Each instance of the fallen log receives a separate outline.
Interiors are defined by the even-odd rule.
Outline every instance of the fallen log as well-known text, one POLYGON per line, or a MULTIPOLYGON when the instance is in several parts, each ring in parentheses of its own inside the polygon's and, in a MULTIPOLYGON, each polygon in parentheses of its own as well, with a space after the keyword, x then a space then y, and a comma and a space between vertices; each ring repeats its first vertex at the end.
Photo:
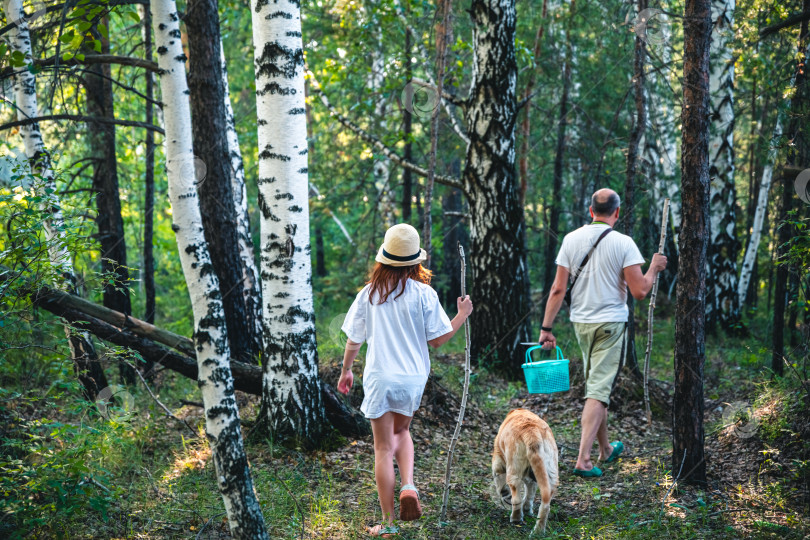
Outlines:
MULTIPOLYGON (((195 357, 194 343, 191 339, 157 327, 152 324, 110 309, 75 295, 56 290, 49 287, 43 287, 35 292, 32 296, 32 300, 36 298, 47 301, 49 306, 54 309, 63 308, 73 309, 119 328, 131 331, 131 333, 172 348, 188 356, 195 357)), ((56 312, 46 307, 47 311, 56 312)))
MULTIPOLYGON (((154 362, 193 380, 197 380, 198 369, 193 350, 193 341, 150 324, 114 311, 84 299, 43 286, 30 296, 33 304, 63 318, 76 327, 88 331, 103 340, 118 346, 126 347, 140 354, 144 360, 154 362), (120 325, 111 323, 116 320, 120 325), (173 348, 163 346, 170 344, 173 348)), ((321 380, 321 391, 327 419, 340 434, 349 437, 362 437, 370 434, 370 424, 364 416, 345 403, 330 384, 321 380)), ((262 369, 258 366, 231 359, 230 363, 235 389, 249 394, 262 396, 262 369)))

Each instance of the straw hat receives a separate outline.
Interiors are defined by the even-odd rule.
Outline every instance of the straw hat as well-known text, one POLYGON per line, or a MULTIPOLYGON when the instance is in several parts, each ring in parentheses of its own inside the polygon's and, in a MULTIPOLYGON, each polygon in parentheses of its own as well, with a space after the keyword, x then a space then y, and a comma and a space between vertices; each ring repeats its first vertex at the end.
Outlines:
POLYGON ((420 248, 420 239, 419 234, 415 228, 408 224, 397 224, 386 231, 384 241, 377 254, 375 260, 380 263, 392 266, 412 266, 420 263, 426 260, 427 256, 425 250, 420 248))

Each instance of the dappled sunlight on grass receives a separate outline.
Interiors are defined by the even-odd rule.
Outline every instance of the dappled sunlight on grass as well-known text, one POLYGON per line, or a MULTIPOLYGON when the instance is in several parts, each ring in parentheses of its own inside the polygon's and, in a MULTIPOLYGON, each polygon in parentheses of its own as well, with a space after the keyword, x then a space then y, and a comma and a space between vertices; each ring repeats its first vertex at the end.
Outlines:
POLYGON ((201 441, 194 441, 193 443, 185 444, 185 450, 182 454, 177 454, 170 468, 160 478, 165 482, 171 483, 176 480, 183 474, 189 471, 200 470, 204 469, 206 465, 211 458, 211 450, 206 440, 202 439, 201 441))

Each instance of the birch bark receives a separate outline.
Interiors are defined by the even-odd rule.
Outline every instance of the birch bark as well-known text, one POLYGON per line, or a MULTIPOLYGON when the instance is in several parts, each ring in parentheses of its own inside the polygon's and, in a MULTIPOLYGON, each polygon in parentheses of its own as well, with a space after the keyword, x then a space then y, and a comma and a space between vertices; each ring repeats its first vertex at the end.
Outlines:
POLYGON ((243 275, 232 186, 230 152, 227 136, 226 114, 221 57, 221 43, 217 0, 189 0, 184 20, 187 31, 187 48, 189 56, 188 80, 192 119, 193 145, 197 153, 197 162, 204 165, 204 174, 197 179, 197 188, 205 235, 214 270, 220 286, 229 343, 233 356, 243 361, 256 362, 261 350, 259 336, 254 334, 255 324, 245 304, 243 275))
POLYGON ((189 93, 185 70, 185 57, 180 36, 179 19, 174 0, 153 0, 150 5, 158 61, 165 127, 165 148, 169 198, 180 259, 191 299, 194 321, 194 338, 198 368, 198 384, 201 390, 206 418, 206 432, 212 451, 219 490, 223 498, 231 533, 236 539, 268 538, 261 511, 254 490, 242 439, 239 414, 234 394, 234 384, 229 361, 230 352, 219 283, 213 269, 205 239, 195 181, 195 163, 193 150, 189 93))
POLYGON ((710 116, 712 123, 709 146, 709 174, 712 179, 710 205, 711 237, 708 258, 710 284, 706 306, 707 324, 710 328, 718 322, 724 329, 731 330, 739 323, 737 256, 739 247, 735 229, 736 221, 736 196, 734 180, 734 146, 733 135, 735 120, 733 105, 734 101, 734 64, 731 45, 735 0, 712 0, 712 18, 713 22, 709 80, 711 93, 710 116))
POLYGON ((473 32, 474 53, 472 82, 465 113, 465 120, 470 141, 463 173, 464 188, 469 201, 471 217, 470 234, 472 253, 470 264, 476 293, 481 300, 471 321, 472 357, 501 373, 516 378, 521 376, 519 365, 520 343, 529 340, 529 320, 530 304, 525 222, 515 164, 516 92, 517 66, 515 52, 515 36, 516 14, 514 0, 473 0, 469 12, 474 23, 473 32))
POLYGON ((261 213, 261 268, 263 307, 263 410, 266 415, 267 426, 273 438, 297 440, 308 446, 317 446, 325 422, 318 369, 311 276, 308 200, 308 172, 304 80, 304 60, 299 2, 295 0, 252 0, 252 16, 257 103, 259 155, 258 200, 261 213))
MULTIPOLYGON (((738 305, 743 306, 746 300, 749 286, 758 252, 765 215, 767 211, 770 189, 772 184, 774 163, 776 152, 772 151, 763 170, 758 192, 756 206, 748 243, 744 256, 738 286, 738 305)), ((782 136, 781 113, 778 116, 771 141, 777 141, 782 136)))
POLYGON ((229 87, 224 49, 220 42, 220 49, 226 118, 226 133, 231 169, 231 184, 234 203, 237 233, 238 237, 238 250, 242 265, 242 289, 248 314, 249 322, 252 326, 252 333, 258 341, 256 350, 261 350, 262 320, 262 300, 258 269, 254 257, 254 248, 251 234, 244 166, 235 125, 234 114, 230 98, 229 87))

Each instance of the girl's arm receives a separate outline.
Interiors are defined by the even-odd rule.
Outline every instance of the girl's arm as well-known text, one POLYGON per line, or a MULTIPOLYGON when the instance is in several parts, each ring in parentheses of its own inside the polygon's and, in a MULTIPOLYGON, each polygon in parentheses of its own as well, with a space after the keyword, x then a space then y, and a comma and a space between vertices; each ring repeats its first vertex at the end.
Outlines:
POLYGON ((472 312, 473 308, 469 295, 468 295, 463 298, 459 297, 457 300, 458 313, 451 321, 452 330, 449 332, 443 335, 428 341, 429 345, 434 348, 438 348, 439 347, 451 339, 462 326, 472 312))
POLYGON ((362 344, 356 343, 351 340, 347 340, 344 352, 344 356, 340 378, 338 382, 337 390, 344 394, 348 394, 353 384, 353 374, 351 370, 352 365, 358 354, 362 344))

